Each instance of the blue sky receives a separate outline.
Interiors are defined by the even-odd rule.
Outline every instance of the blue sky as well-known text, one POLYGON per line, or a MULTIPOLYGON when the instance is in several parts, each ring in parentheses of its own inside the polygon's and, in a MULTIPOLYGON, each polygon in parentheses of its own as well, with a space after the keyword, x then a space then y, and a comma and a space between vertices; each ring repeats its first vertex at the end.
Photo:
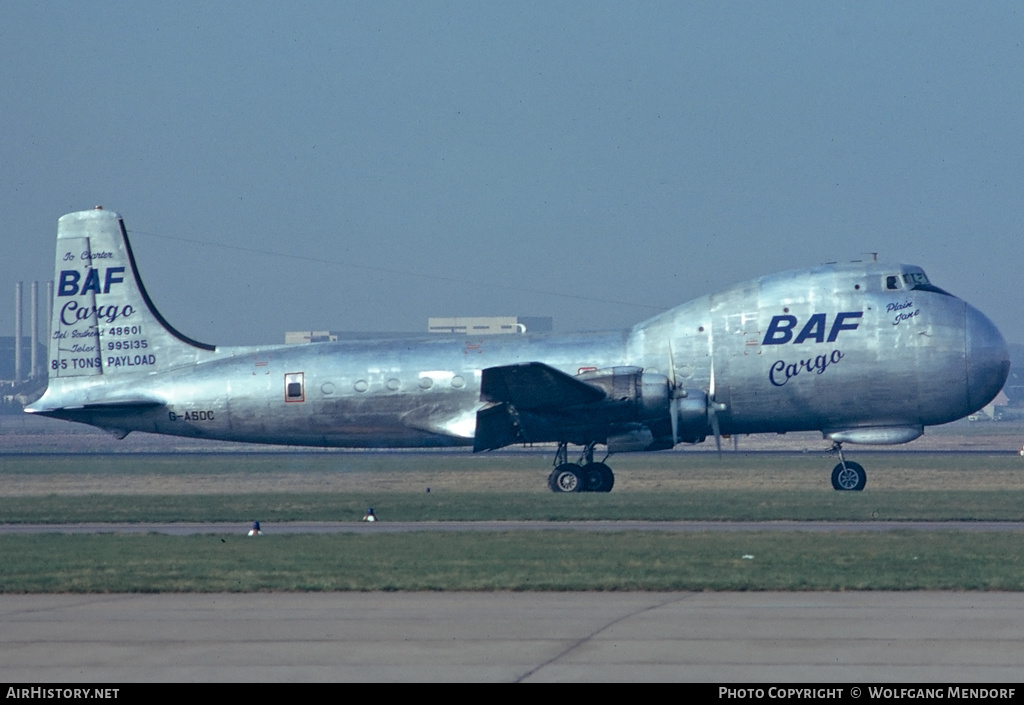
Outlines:
MULTIPOLYGON (((760 274, 879 253, 880 259, 921 264, 934 282, 985 310, 1013 343, 1024 341, 1019 305, 1024 187, 1024 10, 1018 3, 880 2, 584 2, 400 2, 248 3, 10 2, 0 10, 0 203, 4 212, 2 301, 13 302, 13 281, 52 278, 55 225, 61 214, 101 204, 124 215, 147 287, 166 319, 190 337, 217 344, 282 343, 285 329, 424 330, 430 315, 549 315, 560 331, 623 327, 681 302, 760 274)), ((0 332, 13 333, 12 305, 0 303, 0 332)))

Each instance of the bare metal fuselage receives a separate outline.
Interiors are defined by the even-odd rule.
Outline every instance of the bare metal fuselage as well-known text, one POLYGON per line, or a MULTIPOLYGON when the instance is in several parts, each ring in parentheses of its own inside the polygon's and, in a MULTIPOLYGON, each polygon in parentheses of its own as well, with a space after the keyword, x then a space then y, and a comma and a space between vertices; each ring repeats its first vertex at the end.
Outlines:
POLYGON ((119 434, 136 431, 235 441, 341 447, 435 447, 469 445, 494 448, 511 441, 607 443, 612 451, 653 449, 702 440, 714 430, 724 434, 818 430, 839 441, 894 443, 916 438, 923 427, 962 418, 988 403, 1000 390, 1008 370, 1006 345, 992 322, 964 301, 932 286, 918 267, 872 263, 833 265, 763 277, 690 302, 620 332, 552 336, 519 335, 321 343, 297 346, 222 348, 197 344, 167 326, 145 293, 121 225, 122 246, 110 232, 109 215, 85 212, 69 223, 58 244, 59 294, 55 303, 50 388, 28 411, 93 424, 119 434), (632 385, 622 398, 609 381, 599 402, 559 404, 554 391, 545 397, 535 370, 522 384, 528 389, 503 398, 485 388, 487 370, 520 370, 516 366, 535 362, 584 382, 610 369, 632 385), (480 444, 477 419, 497 404, 504 406, 496 441, 480 444), (95 337, 96 355, 82 362, 64 347, 70 335, 95 337), (94 251, 76 274, 66 262, 85 246, 94 251), (69 314, 86 310, 84 295, 93 303, 94 322, 69 314), (110 252, 96 276, 98 252, 110 252), (543 398, 531 405, 522 400, 536 391, 543 398))

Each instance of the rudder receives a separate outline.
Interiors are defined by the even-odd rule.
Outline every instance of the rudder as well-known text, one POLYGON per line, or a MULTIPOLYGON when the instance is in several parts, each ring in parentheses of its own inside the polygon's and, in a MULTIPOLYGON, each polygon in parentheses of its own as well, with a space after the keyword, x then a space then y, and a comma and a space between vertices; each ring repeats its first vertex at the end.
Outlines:
POLYGON ((216 348, 184 336, 167 323, 152 303, 139 277, 123 221, 116 212, 97 209, 68 214, 59 218, 54 283, 54 295, 49 345, 49 376, 59 378, 146 372, 197 362, 216 348))

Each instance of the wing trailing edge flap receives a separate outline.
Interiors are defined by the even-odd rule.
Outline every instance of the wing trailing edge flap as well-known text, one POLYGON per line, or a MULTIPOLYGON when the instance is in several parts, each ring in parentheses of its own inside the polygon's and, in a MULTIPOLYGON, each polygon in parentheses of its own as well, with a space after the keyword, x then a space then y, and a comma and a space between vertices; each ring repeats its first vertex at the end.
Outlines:
POLYGON ((495 450, 514 443, 526 441, 520 428, 516 413, 506 404, 502 403, 482 409, 477 412, 476 426, 473 451, 478 452, 489 450, 495 450))
POLYGON ((552 411, 597 402, 606 398, 605 392, 539 361, 483 369, 481 384, 481 400, 491 404, 477 412, 474 452, 497 449, 515 443, 536 441, 523 425, 518 411, 552 411))

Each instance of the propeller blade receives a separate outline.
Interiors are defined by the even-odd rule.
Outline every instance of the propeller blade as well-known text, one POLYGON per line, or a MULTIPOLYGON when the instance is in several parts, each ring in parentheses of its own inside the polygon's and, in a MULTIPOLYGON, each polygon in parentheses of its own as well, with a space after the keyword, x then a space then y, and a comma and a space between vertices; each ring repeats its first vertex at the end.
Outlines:
POLYGON ((709 403, 713 401, 715 397, 715 374, 714 359, 712 356, 710 367, 710 376, 708 398, 709 396, 709 403))
POLYGON ((678 425, 679 407, 679 398, 677 394, 677 390, 676 373, 674 359, 674 352, 671 340, 669 340, 668 345, 669 369, 668 373, 669 393, 672 400, 671 409, 671 426, 673 442, 673 446, 679 443, 678 425))
POLYGON ((672 343, 670 339, 668 345, 669 367, 668 381, 669 379, 670 390, 674 393, 677 385, 676 382, 676 374, 674 360, 674 352, 672 343))
POLYGON ((715 439, 716 446, 719 457, 721 457, 722 448, 721 447, 721 435, 717 417, 717 413, 714 402, 709 400, 709 409, 708 413, 715 439))
POLYGON ((708 416, 714 435, 718 454, 721 458, 721 436, 720 429, 717 417, 717 409, 718 405, 715 399, 715 378, 714 357, 712 356, 711 361, 708 400, 708 416))

